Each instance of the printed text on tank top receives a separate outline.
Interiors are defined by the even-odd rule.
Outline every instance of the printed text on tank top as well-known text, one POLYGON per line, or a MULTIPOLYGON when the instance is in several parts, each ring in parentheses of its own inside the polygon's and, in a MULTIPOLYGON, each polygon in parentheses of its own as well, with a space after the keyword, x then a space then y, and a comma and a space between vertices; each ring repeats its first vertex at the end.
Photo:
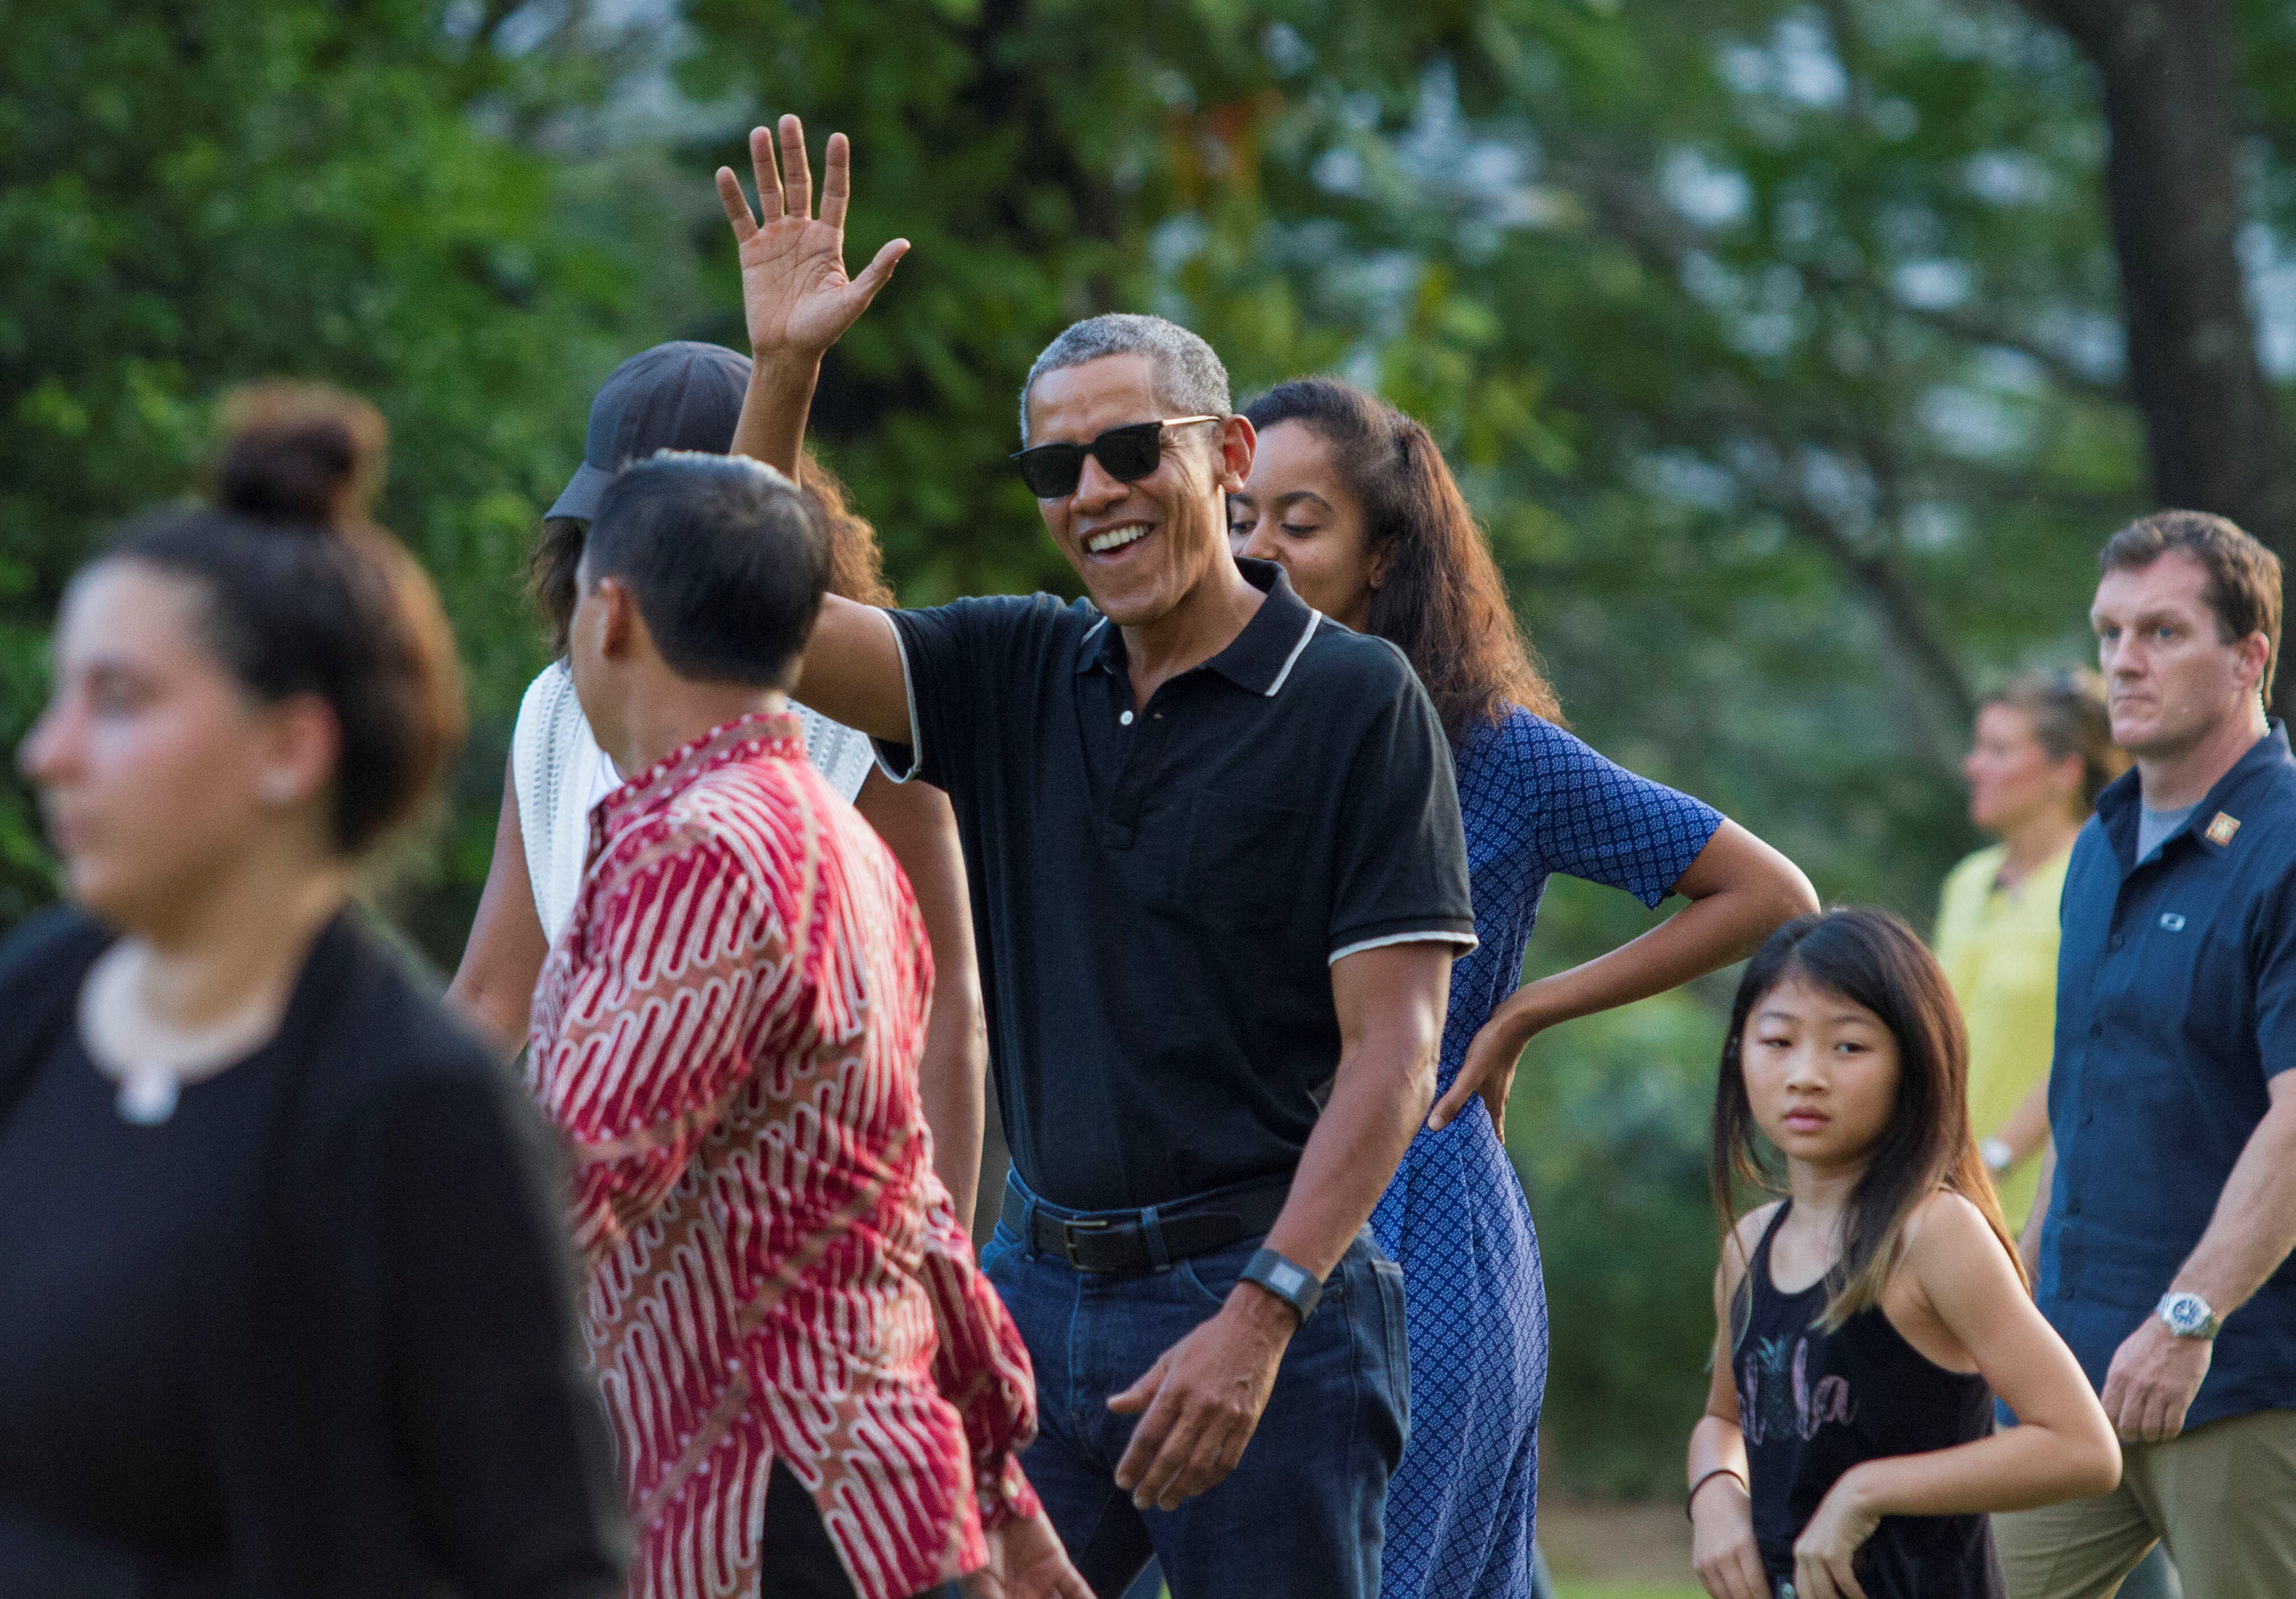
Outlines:
MULTIPOLYGON (((1848 1425, 1855 1419, 1855 1406, 1845 1378, 1827 1375, 1813 1385, 1808 1378, 1808 1333, 1761 1336, 1750 1328, 1751 1349, 1741 1360, 1738 1377, 1741 1429, 1748 1445, 1756 1447, 1789 1432, 1807 1441, 1825 1424, 1848 1425)), ((1772 1293, 1785 1305, 1809 1313, 1799 1318, 1800 1326, 1812 1327, 1822 1312, 1826 1285, 1824 1275, 1792 1292, 1777 1286, 1771 1250, 1764 1250, 1750 1267, 1765 1275, 1772 1293)))

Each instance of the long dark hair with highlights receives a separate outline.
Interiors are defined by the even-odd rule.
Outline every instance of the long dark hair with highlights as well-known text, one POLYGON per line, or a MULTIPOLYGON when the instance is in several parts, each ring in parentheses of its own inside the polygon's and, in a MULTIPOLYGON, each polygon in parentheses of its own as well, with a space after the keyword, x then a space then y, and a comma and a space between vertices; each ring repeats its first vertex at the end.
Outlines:
POLYGON ((1279 383, 1242 412, 1259 431, 1289 421, 1300 422, 1330 445, 1335 466, 1365 513, 1367 554, 1388 564, 1371 601, 1368 631, 1398 645, 1414 668, 1455 746, 1476 726, 1497 722, 1514 704, 1562 726, 1560 704, 1518 623, 1486 538, 1435 443, 1423 425, 1380 398, 1339 380, 1316 375, 1279 383))
POLYGON ((1740 1187, 1775 1194, 1785 1192, 1774 1152, 1759 1136, 1746 1088, 1742 1050, 1750 1020, 1766 996, 1795 978, 1853 1003, 1877 1016, 1897 1042, 1899 1073, 1895 1104, 1845 1210, 1840 1259, 1827 1275, 1828 1300, 1820 1325, 1832 1331, 1858 1311, 1876 1305, 1903 1256, 1905 1225, 1916 1209, 1939 1188, 1958 1193, 1978 1207, 2013 1263, 2019 1259, 1990 1177, 1977 1150, 1967 1107, 1968 1037, 1959 1008, 1935 958, 1903 921, 1884 911, 1852 907, 1800 916, 1775 929, 1749 964, 1737 992, 1722 1053, 1712 1123, 1710 1180, 1726 1247, 1732 1247, 1740 1187))

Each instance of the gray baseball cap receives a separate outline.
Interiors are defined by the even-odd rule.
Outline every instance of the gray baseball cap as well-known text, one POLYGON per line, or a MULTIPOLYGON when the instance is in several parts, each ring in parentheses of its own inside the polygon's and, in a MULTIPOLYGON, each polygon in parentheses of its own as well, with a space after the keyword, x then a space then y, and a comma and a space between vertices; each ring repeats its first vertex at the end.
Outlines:
POLYGON ((546 515, 592 520, 605 487, 623 466, 665 448, 724 454, 732 443, 751 370, 750 358, 715 344, 678 340, 657 345, 623 362, 607 378, 590 406, 583 461, 546 515))

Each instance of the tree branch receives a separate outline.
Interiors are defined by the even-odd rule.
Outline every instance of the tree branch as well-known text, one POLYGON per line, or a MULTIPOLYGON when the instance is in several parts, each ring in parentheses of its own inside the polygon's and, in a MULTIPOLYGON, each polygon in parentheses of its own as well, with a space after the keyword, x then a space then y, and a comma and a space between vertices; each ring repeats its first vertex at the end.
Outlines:
MULTIPOLYGON (((2064 32, 2100 73, 2109 144, 2106 185, 2127 327, 2129 386, 2145 424, 2159 502, 2219 512, 2235 520, 2288 561, 2296 557, 2296 473, 2278 393, 2261 366, 2237 240, 2245 216, 2238 177, 2233 16, 2225 0, 2021 0, 2028 12, 2064 32)), ((2283 678, 2282 709, 2296 704, 2296 678, 2283 678)))
POLYGON ((2127 403, 2133 398, 2126 382, 2103 380, 2082 370, 2062 353, 2054 349, 2032 335, 2015 331, 1988 317, 1956 309, 1924 308, 1893 302, 1894 310, 1964 342, 2008 349, 2036 362, 2054 381, 2067 388, 2101 399, 2127 403))
MULTIPOLYGON (((1970 682, 1931 618, 1916 587, 1890 553, 1861 550, 1794 486, 1780 482, 1769 496, 1791 529, 1833 559, 1874 611, 1930 689, 1931 698, 1964 727, 1976 709, 1970 682)), ((1581 190, 1620 237, 1657 266, 1679 275, 1683 254, 1702 242, 1641 182, 1607 168, 1580 168, 1581 190)), ((1726 408, 1729 425, 1762 439, 1781 460, 1792 457, 1792 447, 1775 436, 1774 421, 1759 406, 1741 395, 1726 408)), ((1870 437, 1853 441, 1855 452, 1871 466, 1870 437)), ((1924 717, 1933 740, 1946 731, 1934 718, 1924 717)))

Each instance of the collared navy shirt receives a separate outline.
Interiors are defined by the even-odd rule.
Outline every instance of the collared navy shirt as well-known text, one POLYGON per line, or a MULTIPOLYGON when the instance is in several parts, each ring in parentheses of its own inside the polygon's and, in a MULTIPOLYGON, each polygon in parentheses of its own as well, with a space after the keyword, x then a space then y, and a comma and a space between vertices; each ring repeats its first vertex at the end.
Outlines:
MULTIPOLYGON (((2296 770, 2284 726, 2276 720, 2144 864, 2136 864, 2139 777, 2133 771, 2107 787, 2075 845, 2061 903, 2062 930, 2049 1109, 2059 1160, 2043 1235, 2038 1302, 2101 1391, 2114 1352, 2149 1315, 2204 1233, 2232 1168, 2269 1106, 2267 1079, 2296 1064, 2296 770)), ((2226 1321, 2186 1427, 2261 1409, 2296 1407, 2296 1262, 2289 1262, 2226 1321)))
POLYGON ((1449 747, 1430 701, 1398 650, 1324 619, 1299 599, 1275 565, 1246 560, 1242 570, 1267 596, 1230 646, 1135 706, 1121 632, 1087 604, 1044 596, 970 599, 928 610, 890 612, 909 685, 913 744, 880 746, 890 776, 921 776, 950 792, 968 868, 1000 1109, 1020 1177, 1045 1200, 1077 1210, 1139 1209, 1292 1170, 1313 1128, 1341 1048, 1329 966, 1349 953, 1386 943, 1433 939, 1472 949, 1475 920, 1449 747))

